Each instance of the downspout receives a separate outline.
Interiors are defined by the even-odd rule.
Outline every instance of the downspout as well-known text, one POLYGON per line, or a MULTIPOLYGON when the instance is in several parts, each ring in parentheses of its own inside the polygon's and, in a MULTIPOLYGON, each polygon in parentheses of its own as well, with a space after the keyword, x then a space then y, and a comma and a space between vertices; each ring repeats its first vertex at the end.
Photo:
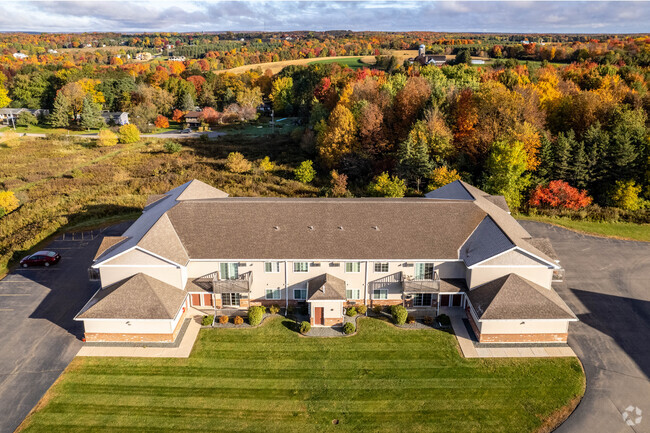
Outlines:
MULTIPOLYGON (((368 286, 368 261, 366 261, 365 264, 365 272, 364 291, 364 304, 367 308, 367 304, 368 286)), ((368 313, 367 309, 366 307, 366 312, 365 314, 367 317, 368 313)))
POLYGON ((288 268, 287 261, 285 261, 284 264, 285 284, 284 282, 285 294, 285 317, 287 316, 288 304, 289 297, 288 296, 288 268))

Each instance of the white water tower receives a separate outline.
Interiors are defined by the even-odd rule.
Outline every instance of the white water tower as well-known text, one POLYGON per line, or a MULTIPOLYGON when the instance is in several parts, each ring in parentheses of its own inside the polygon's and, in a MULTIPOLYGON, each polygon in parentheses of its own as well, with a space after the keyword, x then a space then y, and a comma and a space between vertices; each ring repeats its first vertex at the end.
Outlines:
POLYGON ((421 44, 419 47, 418 52, 418 56, 424 56, 426 52, 426 48, 424 44, 421 44))

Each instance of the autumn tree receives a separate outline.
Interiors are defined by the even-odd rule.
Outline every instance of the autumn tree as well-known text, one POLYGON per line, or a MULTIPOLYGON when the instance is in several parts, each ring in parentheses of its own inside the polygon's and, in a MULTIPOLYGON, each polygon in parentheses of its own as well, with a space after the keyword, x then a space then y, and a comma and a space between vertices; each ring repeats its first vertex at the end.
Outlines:
POLYGON ((304 183, 308 183, 312 181, 316 176, 316 172, 313 166, 313 161, 309 160, 304 160, 294 171, 294 175, 297 180, 304 183))
POLYGON ((534 207, 541 208, 547 207, 554 208, 561 208, 574 210, 578 210, 589 205, 592 201, 592 198, 588 196, 586 190, 579 190, 571 186, 566 182, 562 180, 556 180, 549 182, 548 186, 539 185, 534 189, 529 200, 529 204, 534 207))
POLYGON ((228 154, 226 161, 226 168, 230 171, 234 173, 243 173, 247 172, 251 170, 252 166, 251 162, 246 159, 242 153, 238 152, 232 152, 228 154))
POLYGON ((214 125, 218 123, 221 116, 221 114, 211 107, 205 107, 202 111, 202 116, 204 121, 210 125, 214 125))
POLYGON ((178 109, 174 109, 173 111, 172 120, 175 122, 180 122, 182 121, 184 116, 186 113, 178 109))
POLYGON ((338 173, 336 170, 332 170, 330 174, 331 176, 329 191, 329 196, 334 197, 345 197, 350 195, 347 188, 347 183, 348 179, 347 175, 338 173))
POLYGON ((0 191, 0 218, 8 213, 9 213, 18 208, 19 204, 19 200, 15 196, 15 194, 11 191, 0 191))
POLYGON ((154 123, 157 128, 169 128, 169 122, 168 118, 162 115, 158 115, 154 123))
POLYGON ((291 113, 293 109, 292 105, 293 87, 293 81, 292 77, 280 77, 273 81, 269 98, 272 101, 274 109, 279 113, 291 113))
POLYGON ((633 180, 618 180, 613 187, 610 198, 613 205, 622 209, 630 211, 635 211, 639 209, 643 206, 643 201, 638 197, 642 189, 640 185, 639 187, 633 180))
POLYGON ((98 136, 97 145, 103 147, 111 147, 116 145, 118 141, 118 137, 115 133, 108 129, 103 129, 99 131, 98 136))
POLYGON ((396 138, 401 140, 406 136, 412 123, 418 118, 425 106, 431 94, 431 89, 426 79, 419 77, 410 77, 403 88, 396 93, 394 103, 394 113, 395 119, 394 128, 396 132, 396 138))
POLYGON ((355 144, 355 133, 356 127, 353 115, 349 109, 342 104, 338 104, 330 114, 325 128, 319 133, 318 140, 318 154, 324 165, 329 168, 335 167, 340 161, 342 157, 352 152, 355 144))
POLYGON ((132 143, 138 142, 140 139, 140 132, 137 127, 133 124, 129 124, 119 127, 119 142, 127 144, 132 143))
POLYGON ((4 87, 4 83, 7 79, 5 75, 1 72, 0 73, 0 108, 6 107, 11 101, 11 100, 8 96, 8 92, 6 88, 4 87))
POLYGON ((486 165, 485 191, 491 194, 500 195, 504 196, 510 209, 518 209, 521 204, 522 194, 523 190, 527 187, 530 181, 530 176, 526 174, 527 156, 522 143, 517 141, 511 142, 503 141, 499 141, 494 143, 490 152, 486 165))
POLYGON ((391 176, 386 172, 384 172, 375 177, 369 186, 369 193, 374 196, 385 197, 404 197, 407 188, 404 181, 396 176, 391 176))
POLYGON ((460 180, 461 178, 458 172, 454 169, 450 169, 446 166, 442 166, 436 168, 432 170, 429 176, 428 191, 432 191, 457 180, 460 180))

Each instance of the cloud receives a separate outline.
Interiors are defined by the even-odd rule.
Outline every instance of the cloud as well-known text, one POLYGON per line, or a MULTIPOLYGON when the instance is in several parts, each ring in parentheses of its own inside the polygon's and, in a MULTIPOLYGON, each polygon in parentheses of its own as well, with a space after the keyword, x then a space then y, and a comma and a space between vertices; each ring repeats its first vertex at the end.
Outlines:
POLYGON ((650 9, 642 2, 588 2, 532 1, 510 2, 480 1, 387 1, 381 0, 349 1, 186 1, 145 0, 141 1, 30 1, 5 3, 0 18, 0 28, 4 31, 79 32, 104 31, 126 32, 153 31, 245 31, 338 30, 415 31, 542 33, 637 33, 648 32, 647 23, 650 19, 650 9))

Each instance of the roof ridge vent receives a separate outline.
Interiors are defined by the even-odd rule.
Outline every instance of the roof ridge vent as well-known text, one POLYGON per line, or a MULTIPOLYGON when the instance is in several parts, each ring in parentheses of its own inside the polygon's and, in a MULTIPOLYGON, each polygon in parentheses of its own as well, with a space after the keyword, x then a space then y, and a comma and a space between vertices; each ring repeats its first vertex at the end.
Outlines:
POLYGON ((273 226, 273 228, 275 231, 279 231, 280 229, 280 227, 278 226, 273 226))
POLYGON ((314 230, 314 226, 313 225, 309 225, 311 226, 308 226, 308 229, 312 231, 314 230))
POLYGON ((377 231, 379 231, 379 227, 376 225, 375 225, 371 227, 373 228, 373 229, 377 231))
POLYGON ((344 230, 343 226, 338 226, 339 231, 340 230, 344 230))

